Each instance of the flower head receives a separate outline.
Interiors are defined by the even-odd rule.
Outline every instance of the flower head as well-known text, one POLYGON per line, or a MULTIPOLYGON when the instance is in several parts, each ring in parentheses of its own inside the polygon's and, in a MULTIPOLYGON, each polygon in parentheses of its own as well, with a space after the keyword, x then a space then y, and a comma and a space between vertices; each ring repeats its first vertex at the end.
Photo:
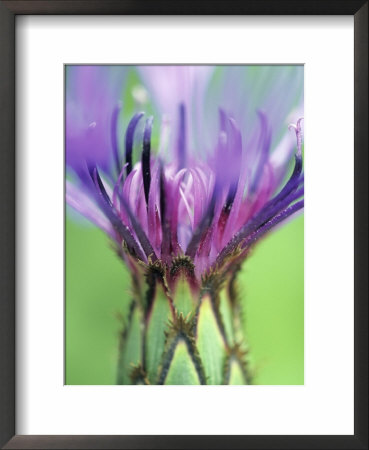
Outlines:
MULTIPOLYGON (((89 115, 83 128, 75 117, 76 103, 67 98, 67 164, 75 173, 74 181, 67 181, 67 202, 104 230, 112 239, 121 255, 131 267, 137 263, 154 264, 158 261, 170 269, 184 261, 192 269, 194 285, 212 271, 226 273, 244 260, 253 244, 274 227, 295 213, 303 207, 302 139, 301 118, 297 118, 291 127, 296 135, 295 151, 291 153, 291 141, 285 136, 288 132, 287 124, 284 131, 271 129, 275 119, 270 120, 267 110, 257 111, 253 129, 245 135, 229 107, 229 98, 225 102, 228 110, 223 109, 221 103, 217 112, 202 111, 200 107, 212 70, 177 68, 170 76, 163 68, 143 68, 143 79, 151 79, 154 84, 154 96, 159 97, 163 91, 161 109, 168 114, 161 123, 143 111, 134 113, 124 131, 124 149, 120 153, 117 138, 117 129, 120 111, 118 90, 97 80, 81 103, 89 115), (175 94, 166 86, 165 77, 171 82, 181 80, 187 76, 190 81, 180 96, 175 82, 175 94), (161 129, 158 146, 152 144, 152 133, 155 126, 161 129), (96 111, 88 107, 95 99, 95 94, 100 99, 96 111), (139 157, 135 163, 133 156, 139 140, 139 157), (214 116, 218 115, 218 126, 211 125, 214 116), (212 136, 207 142, 201 133, 212 136), (212 120, 205 119, 207 114, 211 114, 212 120), (195 145, 203 147, 196 152, 195 145), (273 133, 279 134, 278 142, 273 133), (172 130, 171 137, 166 136, 172 130)), ((87 74, 78 74, 90 82, 92 78, 87 69, 87 74)), ((232 95, 237 96, 237 90, 227 90, 232 95)), ((242 124, 246 118, 239 114, 238 118, 242 124)), ((276 116, 277 111, 272 107, 271 117, 276 116)))

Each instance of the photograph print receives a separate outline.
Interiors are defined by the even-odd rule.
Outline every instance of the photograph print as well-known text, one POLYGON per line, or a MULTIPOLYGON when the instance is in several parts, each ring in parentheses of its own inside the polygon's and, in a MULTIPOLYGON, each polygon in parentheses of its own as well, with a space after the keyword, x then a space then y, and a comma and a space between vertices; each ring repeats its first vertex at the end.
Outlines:
POLYGON ((304 67, 300 65, 65 65, 65 385, 304 385, 304 67))

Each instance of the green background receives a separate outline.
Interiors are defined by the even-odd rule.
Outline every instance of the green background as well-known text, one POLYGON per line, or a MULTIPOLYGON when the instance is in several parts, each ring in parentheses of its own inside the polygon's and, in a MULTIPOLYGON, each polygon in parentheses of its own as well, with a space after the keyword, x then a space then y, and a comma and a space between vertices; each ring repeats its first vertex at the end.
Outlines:
MULTIPOLYGON (((239 278, 241 295, 244 299, 244 324, 250 347, 251 364, 255 373, 254 384, 273 385, 295 385, 304 383, 304 253, 303 214, 271 233, 258 243, 245 263, 239 278)), ((115 384, 118 349, 118 335, 127 312, 129 301, 129 275, 123 264, 109 246, 108 238, 95 227, 73 220, 67 214, 66 225, 66 287, 65 324, 65 384, 92 385, 115 384)))

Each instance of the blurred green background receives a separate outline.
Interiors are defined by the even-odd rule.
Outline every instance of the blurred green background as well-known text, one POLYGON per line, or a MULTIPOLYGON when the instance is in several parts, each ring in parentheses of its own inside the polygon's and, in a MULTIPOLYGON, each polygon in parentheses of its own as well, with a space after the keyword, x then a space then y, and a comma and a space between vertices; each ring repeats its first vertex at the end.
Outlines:
MULTIPOLYGON (((239 278, 241 292, 244 299, 244 324, 250 347, 251 364, 255 372, 254 384, 271 385, 296 385, 304 383, 304 221, 302 215, 269 234, 257 244, 244 266, 239 278)), ((109 246, 108 238, 97 228, 72 220, 67 215, 66 224, 66 293, 65 316, 65 383, 75 385, 104 385, 115 384, 118 352, 118 335, 122 325, 122 317, 126 317, 129 301, 129 276, 125 267, 109 246)))

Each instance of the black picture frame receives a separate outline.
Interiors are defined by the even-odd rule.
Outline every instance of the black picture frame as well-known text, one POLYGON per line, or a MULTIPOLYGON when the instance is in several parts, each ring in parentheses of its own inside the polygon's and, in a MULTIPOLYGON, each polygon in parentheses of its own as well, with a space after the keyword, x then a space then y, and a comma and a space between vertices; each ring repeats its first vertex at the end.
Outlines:
POLYGON ((246 448, 259 449, 368 449, 368 0, 229 0, 212 0, 177 2, 170 0, 55 0, 32 1, 0 1, 0 229, 0 445, 7 449, 63 449, 128 448, 152 449, 156 448, 169 449, 221 448, 236 449, 246 448), (23 436, 15 435, 16 394, 15 389, 15 311, 16 277, 15 268, 16 232, 15 202, 16 194, 15 171, 16 164, 15 139, 15 17, 20 14, 144 14, 267 15, 354 15, 354 102, 355 138, 354 149, 355 181, 354 218, 355 222, 354 257, 355 355, 354 374, 354 435, 342 436, 281 436, 135 436, 131 435, 111 436, 23 436))

